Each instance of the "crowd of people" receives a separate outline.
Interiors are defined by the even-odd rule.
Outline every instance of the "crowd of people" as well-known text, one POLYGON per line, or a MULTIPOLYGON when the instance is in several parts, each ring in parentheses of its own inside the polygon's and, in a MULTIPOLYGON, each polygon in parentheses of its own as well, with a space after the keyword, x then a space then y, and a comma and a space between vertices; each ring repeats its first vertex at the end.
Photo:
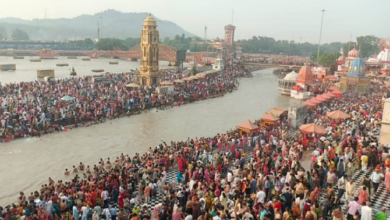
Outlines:
POLYGON ((345 93, 342 98, 334 98, 310 109, 306 119, 307 123, 315 123, 325 128, 329 132, 325 135, 305 134, 299 131, 289 134, 288 119, 283 118, 274 125, 264 125, 259 121, 254 121, 260 128, 250 134, 240 134, 240 130, 233 130, 207 138, 197 138, 176 142, 162 143, 154 149, 150 148, 143 154, 137 153, 133 156, 122 154, 115 158, 100 159, 96 164, 91 166, 81 163, 70 170, 65 170, 65 175, 74 175, 72 181, 66 182, 49 178, 48 183, 29 195, 21 192, 17 202, 9 206, 0 207, 3 219, 56 219, 97 220, 102 219, 123 220, 127 219, 192 220, 226 220, 230 219, 261 220, 330 219, 334 220, 353 219, 371 220, 373 216, 379 220, 387 219, 386 209, 374 213, 369 201, 381 184, 385 184, 387 193, 390 192, 389 147, 378 142, 382 106, 384 94, 374 89, 367 95, 359 95, 355 93, 345 93), (328 118, 325 114, 334 110, 342 110, 351 117, 344 120, 328 118), (304 167, 302 159, 306 149, 314 149, 310 167, 304 167), (355 183, 351 177, 362 171, 367 174, 360 183, 355 183), (162 202, 150 208, 148 204, 162 196, 162 202), (173 179, 167 174, 178 169, 173 179))
MULTIPOLYGON (((128 83, 138 83, 137 75, 129 73, 111 74, 107 73, 102 77, 85 76, 62 79, 47 82, 40 81, 0 84, 0 141, 8 142, 13 139, 30 136, 39 136, 58 131, 65 131, 71 128, 83 127, 102 122, 109 119, 141 113, 143 110, 157 107, 163 109, 196 101, 219 96, 231 91, 237 87, 239 78, 250 76, 250 72, 242 69, 239 65, 232 63, 223 71, 208 75, 201 79, 175 84, 173 90, 168 93, 156 93, 156 88, 162 87, 159 85, 151 87, 127 88, 128 83), (69 98, 63 100, 64 96, 69 98)), ((191 72, 188 71, 178 72, 174 70, 166 70, 162 80, 173 80, 182 78, 191 72)))

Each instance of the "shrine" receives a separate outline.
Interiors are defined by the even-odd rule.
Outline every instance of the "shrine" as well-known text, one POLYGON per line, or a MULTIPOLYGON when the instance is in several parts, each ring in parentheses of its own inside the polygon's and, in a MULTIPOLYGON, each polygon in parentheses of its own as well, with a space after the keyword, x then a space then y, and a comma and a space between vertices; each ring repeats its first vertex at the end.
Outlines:
POLYGON ((365 76, 366 68, 365 70, 365 65, 363 60, 359 58, 355 58, 350 64, 347 76, 343 76, 340 81, 340 89, 342 92, 347 91, 351 91, 356 92, 360 94, 366 94, 369 92, 370 86, 370 80, 369 78, 365 76))
POLYGON ((141 63, 140 70, 140 84, 144 86, 152 86, 157 84, 159 79, 161 75, 159 71, 159 33, 157 29, 157 25, 155 20, 150 14, 144 21, 143 25, 143 29, 141 33, 141 44, 140 44, 142 51, 141 63))

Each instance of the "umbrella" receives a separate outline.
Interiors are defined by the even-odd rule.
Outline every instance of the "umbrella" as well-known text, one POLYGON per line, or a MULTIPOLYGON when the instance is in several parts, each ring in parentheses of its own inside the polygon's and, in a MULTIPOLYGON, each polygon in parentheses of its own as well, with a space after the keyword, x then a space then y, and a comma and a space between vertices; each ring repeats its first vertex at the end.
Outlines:
POLYGON ((173 83, 169 81, 163 81, 159 84, 165 86, 173 85, 173 83))
POLYGON ((335 97, 335 95, 331 92, 329 91, 325 94, 329 97, 335 97))
POLYGON ((72 101, 74 98, 70 96, 65 96, 61 98, 61 100, 66 101, 72 101))
POLYGON ((126 87, 131 88, 136 88, 140 87, 138 84, 134 83, 129 83, 131 84, 127 84, 126 87))
POLYGON ((387 76, 384 74, 377 76, 379 78, 385 78, 387 76))
POLYGON ((184 81, 190 81, 194 79, 190 77, 186 77, 186 78, 181 79, 184 81))
POLYGON ((322 134, 326 134, 327 132, 323 127, 313 123, 309 124, 305 124, 300 126, 299 129, 304 133, 309 133, 322 134))
POLYGON ((303 102, 303 104, 309 106, 314 106, 318 104, 314 103, 313 103, 309 100, 305 100, 307 101, 303 102))
POLYGON ((345 119, 350 118, 350 115, 346 113, 339 110, 338 110, 331 112, 327 113, 327 116, 334 119, 345 119))
POLYGON ((325 101, 328 100, 320 95, 319 95, 315 97, 317 100, 321 101, 325 101))
POLYGON ((180 79, 177 79, 172 82, 176 83, 184 83, 184 81, 180 79))
POLYGON ((312 97, 309 101, 313 103, 318 104, 322 102, 323 101, 320 101, 313 97, 313 99, 312 97))

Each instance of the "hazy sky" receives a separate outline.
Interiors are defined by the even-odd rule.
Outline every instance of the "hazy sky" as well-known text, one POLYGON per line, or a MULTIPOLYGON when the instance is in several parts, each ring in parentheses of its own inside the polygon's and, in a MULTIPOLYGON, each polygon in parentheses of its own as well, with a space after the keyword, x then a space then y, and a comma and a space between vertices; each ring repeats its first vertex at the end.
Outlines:
POLYGON ((223 27, 232 22, 232 12, 234 8, 234 18, 233 23, 236 27, 236 39, 249 38, 253 36, 266 36, 283 39, 318 43, 321 19, 321 10, 326 9, 324 18, 322 42, 343 41, 348 41, 352 33, 353 38, 363 35, 375 35, 379 37, 389 37, 390 7, 390 0, 191 0, 65 0, 1 0, 0 17, 17 17, 27 19, 44 18, 46 8, 48 18, 58 18, 62 17, 69 18, 84 14, 92 14, 109 9, 113 9, 125 12, 150 12, 159 19, 168 20, 178 24, 186 30, 204 38, 204 26, 208 26, 207 38, 223 37, 223 27))

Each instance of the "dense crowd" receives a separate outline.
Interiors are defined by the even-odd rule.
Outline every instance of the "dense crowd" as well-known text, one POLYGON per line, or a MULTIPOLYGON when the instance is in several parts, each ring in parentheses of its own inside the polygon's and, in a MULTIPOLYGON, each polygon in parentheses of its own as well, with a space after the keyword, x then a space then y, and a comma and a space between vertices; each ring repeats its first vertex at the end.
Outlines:
MULTIPOLYGON (((30 136, 40 136, 44 134, 100 123, 106 120, 140 113, 144 110, 156 107, 161 108, 171 107, 222 95, 235 89, 238 85, 239 78, 250 76, 249 72, 242 69, 237 65, 233 63, 223 71, 208 75, 203 78, 175 84, 172 90, 168 93, 157 93, 156 89, 162 86, 131 88, 125 87, 130 83, 138 83, 136 75, 129 73, 112 74, 108 73, 101 77, 88 76, 59 79, 50 82, 40 81, 0 84, 0 141, 9 141, 15 138, 30 136), (68 95, 71 99, 61 100, 68 95), (98 78, 103 80, 98 82, 98 78)), ((173 80, 183 78, 190 71, 177 72, 173 70, 166 70, 162 80, 173 80)))
POLYGON ((178 142, 163 143, 154 149, 150 148, 142 155, 137 153, 133 156, 122 154, 116 158, 102 159, 92 166, 81 163, 70 170, 65 170, 65 175, 73 175, 72 182, 55 181, 49 178, 48 183, 29 195, 21 192, 17 202, 1 209, 2 217, 6 219, 89 219, 136 220, 140 219, 179 220, 234 219, 253 220, 332 219, 336 220, 351 219, 371 220, 373 215, 379 220, 388 218, 384 209, 375 214, 370 206, 370 199, 385 179, 386 191, 390 192, 389 148, 378 143, 383 94, 375 91, 368 95, 358 95, 354 93, 347 93, 341 98, 335 98, 310 109, 305 120, 323 126, 328 131, 326 135, 305 134, 299 131, 289 135, 288 121, 285 117, 273 125, 262 125, 260 121, 255 122, 260 128, 255 132, 240 135, 238 130, 231 130, 213 137, 189 139, 178 142), (341 110, 352 116, 346 120, 328 118, 325 114, 334 110, 341 110), (369 173, 370 169, 375 170, 357 185, 351 178, 358 171, 365 171, 369 173), (304 151, 313 147, 311 166, 306 168, 302 164, 304 151), (163 195, 162 203, 149 207, 150 201, 163 195), (168 172, 172 169, 177 169, 177 176, 173 179, 168 178, 168 172))

